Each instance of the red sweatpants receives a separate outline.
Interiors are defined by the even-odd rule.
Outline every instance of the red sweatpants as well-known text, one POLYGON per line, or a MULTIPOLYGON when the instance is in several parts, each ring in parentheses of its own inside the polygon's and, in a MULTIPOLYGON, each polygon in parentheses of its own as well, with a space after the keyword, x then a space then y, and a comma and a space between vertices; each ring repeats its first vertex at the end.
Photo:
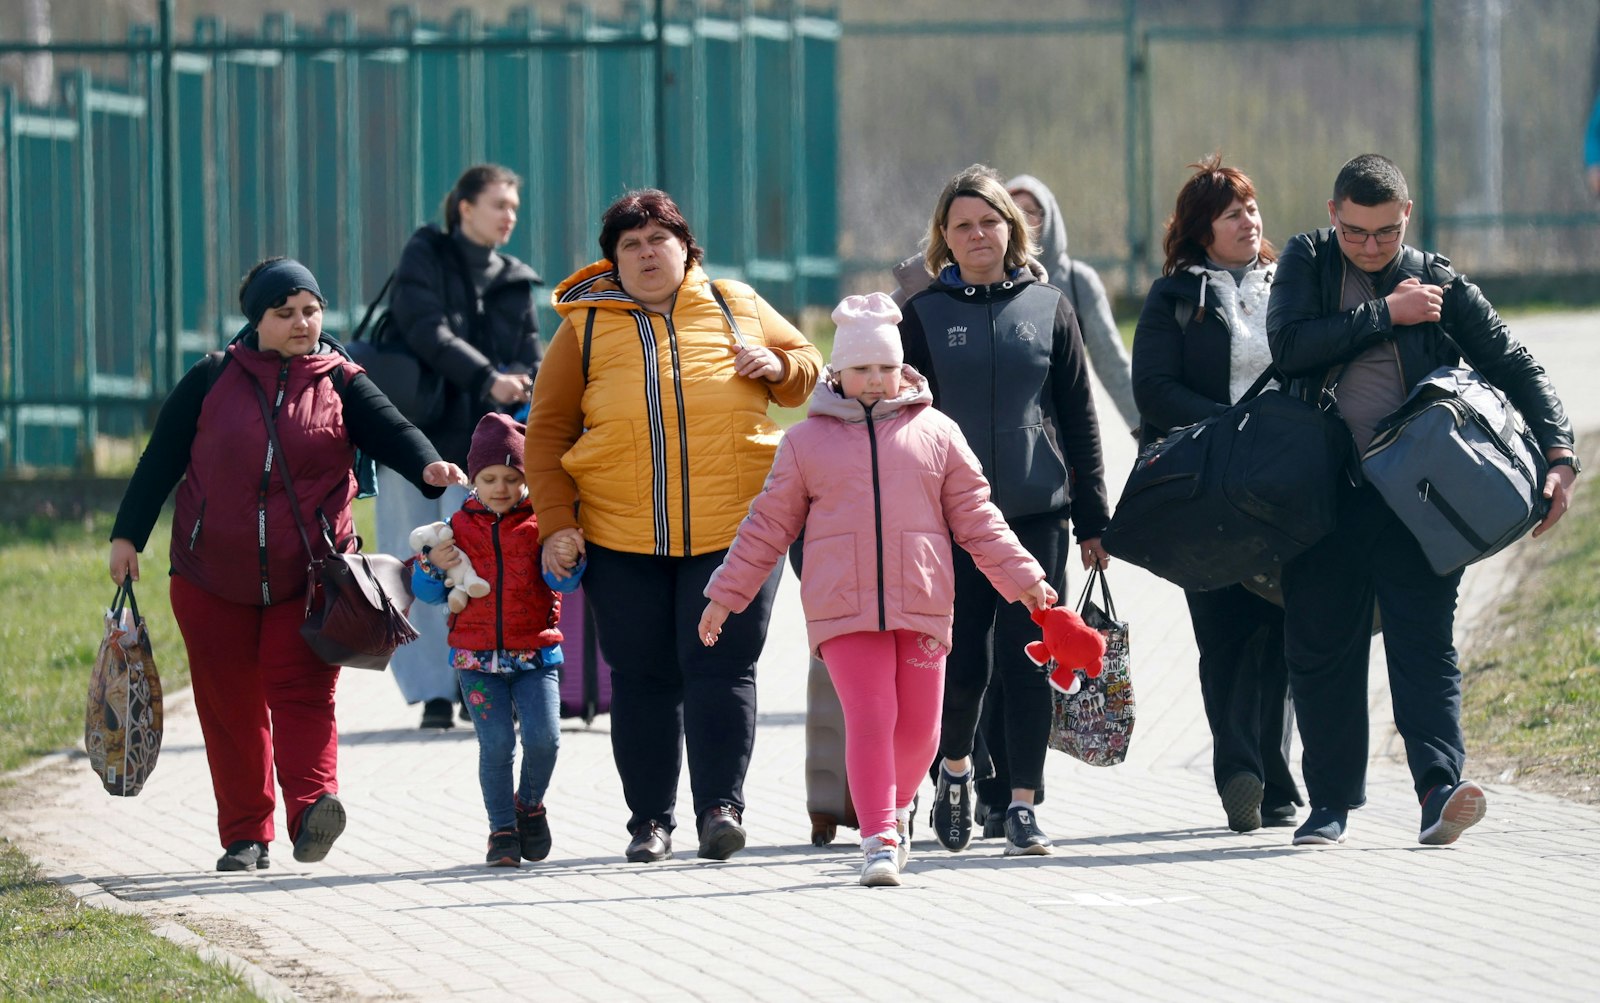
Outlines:
POLYGON ((306 644, 298 631, 304 620, 303 598, 262 607, 227 602, 174 575, 170 580, 170 601, 187 649, 194 695, 218 809, 218 831, 222 846, 247 839, 270 843, 274 836, 274 764, 283 794, 291 838, 298 830, 301 815, 322 793, 337 792, 337 735, 333 695, 340 670, 323 663, 306 644))

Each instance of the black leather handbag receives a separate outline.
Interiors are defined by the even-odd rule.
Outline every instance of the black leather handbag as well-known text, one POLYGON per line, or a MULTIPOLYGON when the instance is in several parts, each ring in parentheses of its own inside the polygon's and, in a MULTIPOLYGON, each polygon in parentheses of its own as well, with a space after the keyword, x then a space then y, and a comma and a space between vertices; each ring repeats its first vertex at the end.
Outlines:
POLYGON ((1108 552, 1187 589, 1204 590, 1226 587, 1261 574, 1280 579, 1283 565, 1331 532, 1335 524, 1337 486, 1347 467, 1351 451, 1350 433, 1337 413, 1275 390, 1262 392, 1276 372, 1269 368, 1239 400, 1220 415, 1173 432, 1141 450, 1101 542, 1108 552))

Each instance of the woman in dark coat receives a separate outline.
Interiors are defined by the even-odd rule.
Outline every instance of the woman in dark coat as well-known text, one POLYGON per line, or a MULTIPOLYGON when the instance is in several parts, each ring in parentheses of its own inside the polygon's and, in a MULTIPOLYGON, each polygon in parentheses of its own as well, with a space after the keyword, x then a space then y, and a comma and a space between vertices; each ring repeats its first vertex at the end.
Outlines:
MULTIPOLYGON (((1255 188, 1247 176, 1214 156, 1191 166, 1197 171, 1181 189, 1166 232, 1164 274, 1152 284, 1136 328, 1132 369, 1134 393, 1142 415, 1141 443, 1220 413, 1236 400, 1272 362, 1266 334, 1267 302, 1276 265, 1274 249, 1264 238, 1255 188)), ((1213 777, 1231 829, 1245 833, 1263 825, 1293 826, 1300 795, 1288 762, 1293 719, 1289 702, 1281 608, 1236 584, 1221 590, 1185 591, 1199 652, 1199 669, 1204 706, 1213 736, 1213 777)))

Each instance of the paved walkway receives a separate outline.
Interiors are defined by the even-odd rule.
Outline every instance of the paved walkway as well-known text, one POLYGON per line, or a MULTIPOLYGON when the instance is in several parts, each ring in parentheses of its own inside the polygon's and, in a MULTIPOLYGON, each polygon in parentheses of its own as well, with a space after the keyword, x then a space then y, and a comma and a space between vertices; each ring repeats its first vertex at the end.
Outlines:
MULTIPOLYGON (((550 860, 512 872, 480 865, 485 831, 470 730, 422 733, 387 676, 348 670, 341 684, 342 784, 351 826, 324 864, 298 865, 280 840, 270 872, 216 875, 213 806, 196 719, 184 696, 171 701, 162 759, 147 792, 128 802, 104 796, 81 760, 49 763, 30 774, 26 797, 9 796, 0 828, 65 884, 200 931, 212 944, 265 970, 267 991, 306 999, 771 1000, 1014 998, 1238 999, 1291 997, 1592 999, 1600 979, 1600 810, 1492 782, 1488 818, 1452 848, 1417 846, 1417 811, 1405 768, 1381 753, 1387 726, 1376 720, 1369 806, 1355 814, 1348 847, 1291 849, 1287 829, 1230 834, 1212 788, 1192 638, 1178 589, 1124 565, 1111 578, 1120 611, 1132 622, 1140 721, 1127 764, 1099 771, 1051 753, 1042 821, 1057 841, 1053 857, 1004 859, 995 840, 955 855, 919 838, 905 888, 860 889, 852 832, 829 848, 811 848, 803 791, 804 637, 794 580, 785 580, 761 672, 761 729, 748 783, 750 849, 724 864, 695 860, 692 842, 664 865, 624 864, 625 816, 603 717, 593 730, 567 730, 549 801, 556 844, 550 860)), ((1591 315, 1552 315, 1517 325, 1587 429, 1600 429, 1600 320, 1591 315)), ((1474 568, 1461 615, 1468 622, 1490 606, 1514 557, 1474 568)), ((1110 442, 1113 481, 1131 459, 1131 442, 1110 442)), ((1388 713, 1379 671, 1373 682, 1374 709, 1388 713)))

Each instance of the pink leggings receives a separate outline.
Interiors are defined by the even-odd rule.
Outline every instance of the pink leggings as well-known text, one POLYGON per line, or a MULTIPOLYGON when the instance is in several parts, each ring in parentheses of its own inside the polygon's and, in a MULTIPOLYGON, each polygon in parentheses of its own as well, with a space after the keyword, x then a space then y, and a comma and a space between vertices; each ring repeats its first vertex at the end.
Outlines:
POLYGON ((909 807, 937 749, 947 649, 939 641, 918 632, 903 629, 886 632, 856 632, 828 640, 819 647, 842 705, 845 722, 847 779, 863 839, 895 829, 894 809, 909 807))

